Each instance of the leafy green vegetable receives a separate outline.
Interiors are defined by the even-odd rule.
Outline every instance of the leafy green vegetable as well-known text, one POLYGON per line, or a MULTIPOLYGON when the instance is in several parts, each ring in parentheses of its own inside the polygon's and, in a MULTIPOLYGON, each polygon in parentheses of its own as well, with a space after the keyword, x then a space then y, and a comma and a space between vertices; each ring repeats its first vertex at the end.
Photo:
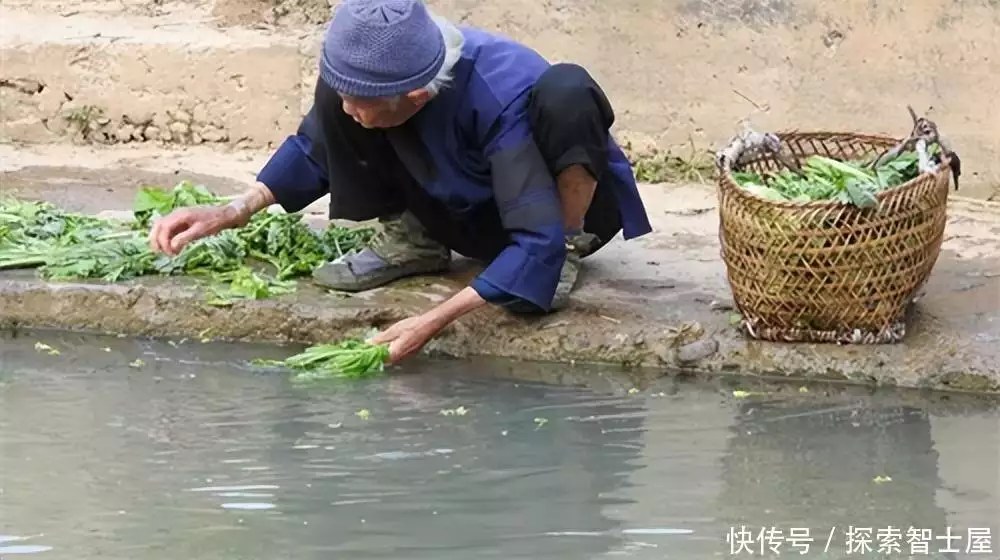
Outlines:
POLYGON ((917 153, 904 152, 873 170, 868 169, 867 162, 846 162, 818 155, 808 157, 802 166, 801 175, 787 169, 776 174, 761 175, 753 172, 734 172, 732 176, 735 182, 753 194, 772 201, 792 202, 835 201, 863 208, 876 208, 878 204, 877 194, 911 180, 919 174, 917 153))
POLYGON ((226 285, 213 287, 210 302, 215 305, 228 305, 239 299, 258 299, 291 292, 294 288, 294 279, 310 274, 317 266, 359 248, 370 240, 374 232, 371 228, 330 227, 319 232, 307 225, 300 214, 261 212, 254 216, 246 227, 221 233, 192 243, 175 257, 153 254, 148 245, 148 231, 153 219, 183 207, 219 204, 232 197, 218 197, 203 187, 185 181, 168 190, 157 187, 142 187, 135 196, 132 221, 117 221, 61 211, 50 203, 0 199, 0 269, 37 268, 42 277, 54 280, 97 278, 110 282, 123 281, 146 275, 187 275, 208 277, 226 285), (271 265, 275 270, 273 277, 249 269, 252 260, 271 265))
POLYGON ((322 344, 310 347, 300 353, 281 361, 255 360, 258 364, 282 366, 297 370, 296 380, 315 380, 333 378, 361 379, 376 375, 384 371, 384 366, 390 355, 388 344, 375 344, 356 338, 349 338, 335 344, 322 344))
POLYGON ((158 273, 171 275, 178 274, 195 274, 208 272, 217 273, 231 272, 243 266, 247 257, 247 250, 237 232, 233 230, 226 230, 216 235, 198 240, 187 247, 175 257, 164 255, 158 256, 155 265, 158 273))
POLYGON ((193 184, 188 181, 183 181, 169 191, 156 187, 149 186, 140 188, 134 199, 133 210, 137 224, 142 228, 149 228, 154 217, 165 216, 178 208, 205 205, 216 205, 232 197, 218 197, 202 186, 193 184))
POLYGON ((294 282, 277 280, 258 274, 248 267, 242 267, 230 272, 214 274, 214 279, 223 283, 222 287, 211 287, 212 296, 209 300, 209 304, 217 306, 227 306, 239 299, 265 299, 271 296, 292 293, 294 289, 294 282))
POLYGON ((242 240, 250 255, 275 267, 277 279, 291 278, 310 273, 317 266, 326 262, 328 253, 322 245, 322 238, 301 220, 301 214, 292 214, 263 213, 256 216, 240 234, 242 240))
POLYGON ((151 273, 155 256, 149 251, 146 239, 130 237, 123 239, 110 239, 93 244, 67 247, 50 255, 41 271, 43 277, 54 280, 65 280, 77 278, 99 278, 108 282, 116 282, 151 273))
POLYGON ((75 214, 58 212, 51 204, 40 202, 5 201, 0 204, 0 269, 40 267, 41 276, 51 279, 80 278, 102 278, 108 281, 117 281, 148 273, 154 258, 141 234, 130 230, 126 224, 75 214))

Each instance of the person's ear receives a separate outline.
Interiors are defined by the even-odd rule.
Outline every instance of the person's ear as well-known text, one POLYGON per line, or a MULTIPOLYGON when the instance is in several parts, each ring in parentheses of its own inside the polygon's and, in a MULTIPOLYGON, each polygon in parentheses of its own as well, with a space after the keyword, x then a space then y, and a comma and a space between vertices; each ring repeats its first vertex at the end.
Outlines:
POLYGON ((410 92, 406 94, 407 99, 416 107, 421 107, 427 103, 431 98, 431 93, 426 89, 422 88, 410 92))

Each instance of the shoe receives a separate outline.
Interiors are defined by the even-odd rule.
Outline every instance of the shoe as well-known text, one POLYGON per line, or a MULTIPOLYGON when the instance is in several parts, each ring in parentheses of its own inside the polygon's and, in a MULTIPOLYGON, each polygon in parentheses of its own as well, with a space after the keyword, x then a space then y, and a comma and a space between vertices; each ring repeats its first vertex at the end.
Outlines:
POLYGON ((598 237, 585 231, 578 234, 566 236, 567 255, 563 266, 551 306, 553 311, 565 308, 568 304, 570 295, 577 285, 583 258, 592 253, 600 241, 598 237))
POLYGON ((329 289, 348 292, 359 292, 384 286, 399 279, 424 274, 438 274, 449 271, 452 251, 428 237, 425 229, 410 212, 404 212, 399 218, 379 219, 383 229, 376 234, 366 248, 359 252, 348 254, 317 268, 313 273, 314 283, 329 289))

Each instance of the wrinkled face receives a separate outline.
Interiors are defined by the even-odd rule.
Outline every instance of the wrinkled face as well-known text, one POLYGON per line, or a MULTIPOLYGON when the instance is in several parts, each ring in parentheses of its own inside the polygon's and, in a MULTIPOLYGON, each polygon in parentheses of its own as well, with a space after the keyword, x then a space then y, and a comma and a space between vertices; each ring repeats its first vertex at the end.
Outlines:
POLYGON ((389 98, 363 98, 345 95, 341 96, 344 111, 365 128, 389 128, 401 125, 419 111, 430 97, 426 90, 420 89, 401 96, 389 98))

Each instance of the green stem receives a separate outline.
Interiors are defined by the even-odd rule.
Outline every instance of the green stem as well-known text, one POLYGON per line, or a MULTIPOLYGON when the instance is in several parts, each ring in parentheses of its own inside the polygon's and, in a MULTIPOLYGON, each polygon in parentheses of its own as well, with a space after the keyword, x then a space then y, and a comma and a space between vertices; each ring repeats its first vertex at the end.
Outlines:
POLYGON ((0 269, 13 269, 32 268, 45 265, 48 260, 44 257, 35 256, 37 257, 27 257, 19 259, 13 259, 4 261, 0 261, 0 269))

